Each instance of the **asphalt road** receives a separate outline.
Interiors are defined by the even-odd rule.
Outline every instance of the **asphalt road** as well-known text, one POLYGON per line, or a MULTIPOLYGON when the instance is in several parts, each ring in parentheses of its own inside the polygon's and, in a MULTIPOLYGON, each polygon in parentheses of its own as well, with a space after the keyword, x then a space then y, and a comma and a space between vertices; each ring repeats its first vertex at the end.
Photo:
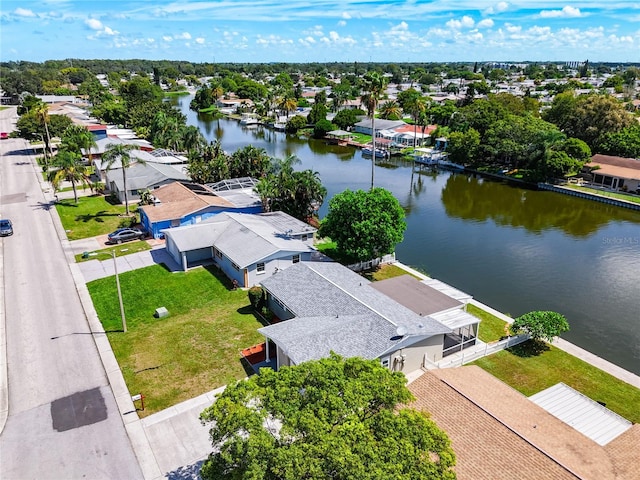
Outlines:
MULTIPOLYGON (((8 379, 8 416, 3 430, 0 415, 0 476, 3 480, 16 479, 140 479, 142 475, 110 387, 74 283, 72 275, 54 225, 54 221, 33 164, 33 158, 26 142, 20 139, 0 140, 0 217, 12 219, 15 235, 0 239, 0 272, 4 280, 4 289, 0 293, 4 309, 8 379)), ((11 131, 16 108, 0 111, 0 131, 11 131)))

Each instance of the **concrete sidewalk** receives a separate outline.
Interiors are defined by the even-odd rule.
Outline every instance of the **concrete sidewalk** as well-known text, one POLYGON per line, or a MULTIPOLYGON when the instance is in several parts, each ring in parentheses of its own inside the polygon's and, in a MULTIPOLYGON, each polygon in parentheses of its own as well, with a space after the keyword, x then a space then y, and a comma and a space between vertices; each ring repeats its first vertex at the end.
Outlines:
MULTIPOLYGON (((116 265, 114 263, 112 259, 103 261, 95 260, 84 261, 77 264, 86 282, 115 275, 115 269, 117 265, 117 273, 123 273, 129 271, 154 265, 164 265, 170 272, 182 271, 182 269, 169 254, 163 246, 158 246, 149 250, 135 253, 118 257, 115 258, 116 265)), ((80 250, 80 253, 86 251, 92 251, 97 249, 90 249, 86 250, 80 250)), ((83 245, 89 243, 82 239, 83 245)))

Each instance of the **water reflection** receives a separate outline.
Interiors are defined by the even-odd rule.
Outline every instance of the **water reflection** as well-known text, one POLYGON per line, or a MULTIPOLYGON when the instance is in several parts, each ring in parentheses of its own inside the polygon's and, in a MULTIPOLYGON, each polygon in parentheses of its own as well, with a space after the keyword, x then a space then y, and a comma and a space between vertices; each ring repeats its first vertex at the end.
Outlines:
POLYGON ((586 237, 595 233, 610 222, 625 221, 640 223, 640 216, 634 211, 617 208, 604 204, 580 200, 575 198, 546 191, 534 191, 508 185, 506 183, 464 174, 456 174, 449 177, 443 190, 441 198, 446 212, 449 216, 467 220, 483 222, 491 220, 497 225, 511 227, 523 227, 530 232, 539 233, 551 229, 557 229, 575 237, 586 237))

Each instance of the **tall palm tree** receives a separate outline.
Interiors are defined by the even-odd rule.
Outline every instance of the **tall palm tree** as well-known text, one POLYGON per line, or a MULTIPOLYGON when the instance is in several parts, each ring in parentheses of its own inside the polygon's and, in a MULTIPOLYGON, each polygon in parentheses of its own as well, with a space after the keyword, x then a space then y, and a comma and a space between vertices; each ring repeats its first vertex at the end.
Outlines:
POLYGON ((74 124, 68 127, 64 132, 62 138, 62 148, 68 150, 81 154, 85 154, 90 162, 92 158, 91 148, 97 147, 94 135, 83 126, 74 124))
POLYGON ((143 165, 147 162, 139 158, 132 160, 130 153, 133 150, 139 149, 138 145, 128 144, 108 144, 105 149, 102 159, 106 164, 106 170, 108 171, 114 168, 118 159, 122 173, 126 213, 129 216, 128 194, 126 175, 126 170, 136 163, 143 165))
POLYGON ((76 152, 69 150, 63 149, 53 158, 52 165, 55 169, 48 172, 50 180, 55 190, 57 190, 62 181, 66 180, 71 182, 74 194, 75 203, 78 204, 78 196, 76 186, 78 183, 84 187, 89 186, 93 192, 88 168, 83 164, 81 155, 76 152))
POLYGON ((363 90, 364 92, 361 99, 366 108, 371 119, 372 141, 372 161, 371 184, 371 190, 374 186, 375 156, 375 140, 376 136, 375 127, 375 112, 379 102, 386 89, 387 83, 387 78, 377 72, 368 72, 363 78, 363 90))
POLYGON ((426 102, 424 97, 420 96, 410 97, 406 105, 405 104, 406 109, 411 116, 414 122, 414 139, 413 146, 415 150, 417 143, 417 128, 419 121, 420 117, 426 110, 426 102))
POLYGON ((49 122, 50 122, 48 105, 42 102, 36 105, 34 110, 37 117, 39 121, 43 124, 45 131, 46 135, 45 142, 45 149, 44 153, 45 165, 48 166, 47 149, 49 152, 49 156, 52 157, 53 153, 51 146, 51 141, 48 126, 49 122))
POLYGON ((289 116, 289 113, 297 108, 297 102, 295 98, 288 94, 280 98, 278 103, 278 107, 286 112, 287 120, 289 116))

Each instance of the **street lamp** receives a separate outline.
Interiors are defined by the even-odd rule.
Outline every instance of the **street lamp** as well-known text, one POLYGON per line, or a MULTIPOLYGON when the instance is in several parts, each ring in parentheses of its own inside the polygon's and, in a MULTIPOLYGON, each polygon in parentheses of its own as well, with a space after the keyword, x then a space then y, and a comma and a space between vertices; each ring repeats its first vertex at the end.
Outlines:
POLYGON ((125 315, 120 285, 116 259, 116 252, 113 248, 112 253, 114 263, 114 267, 116 280, 118 297, 119 301, 121 315, 123 328, 123 332, 127 333, 127 328, 125 315))

